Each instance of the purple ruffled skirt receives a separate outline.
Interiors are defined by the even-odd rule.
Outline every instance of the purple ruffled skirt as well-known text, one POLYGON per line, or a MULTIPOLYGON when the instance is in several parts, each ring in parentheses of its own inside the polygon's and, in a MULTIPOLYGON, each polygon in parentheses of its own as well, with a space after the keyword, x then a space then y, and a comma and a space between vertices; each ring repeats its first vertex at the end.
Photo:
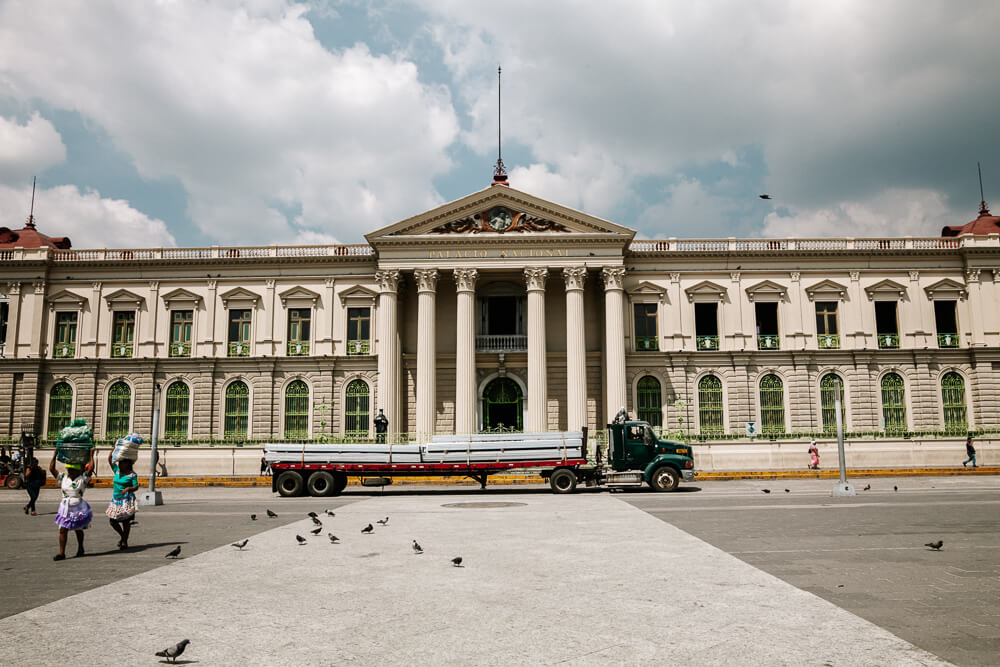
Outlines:
POLYGON ((61 502, 56 517, 55 522, 59 527, 71 530, 77 530, 86 529, 91 523, 93 516, 92 510, 90 506, 85 500, 81 498, 78 504, 72 506, 66 501, 61 502))

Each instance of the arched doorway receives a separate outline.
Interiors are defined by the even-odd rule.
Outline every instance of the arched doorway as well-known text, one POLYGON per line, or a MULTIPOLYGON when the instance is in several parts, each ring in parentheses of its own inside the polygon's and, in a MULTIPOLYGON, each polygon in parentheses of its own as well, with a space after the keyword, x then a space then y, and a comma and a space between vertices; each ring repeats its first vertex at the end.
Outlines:
POLYGON ((523 394, 519 385, 510 378, 498 377, 487 384, 483 390, 482 404, 483 426, 484 431, 510 430, 517 431, 523 431, 523 394))

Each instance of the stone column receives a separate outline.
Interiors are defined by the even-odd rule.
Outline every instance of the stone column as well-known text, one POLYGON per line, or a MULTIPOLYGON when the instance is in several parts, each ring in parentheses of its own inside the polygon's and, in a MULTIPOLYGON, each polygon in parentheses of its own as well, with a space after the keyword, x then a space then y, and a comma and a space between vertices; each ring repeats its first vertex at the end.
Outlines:
POLYGON ((477 431, 476 416, 476 403, 475 308, 475 286, 479 275, 476 269, 454 269, 457 294, 456 307, 456 386, 455 409, 455 434, 471 433, 477 431))
POLYGON ((611 421, 621 406, 627 406, 627 399, 625 375, 625 359, 623 309, 624 297, 623 286, 625 267, 605 267, 601 273, 605 289, 605 328, 606 395, 605 408, 607 423, 611 421))
POLYGON ((400 354, 397 331, 397 306, 400 275, 398 270, 376 271, 375 278, 379 285, 378 322, 378 388, 376 408, 371 414, 377 414, 377 408, 382 408, 389 422, 389 432, 396 433, 403 431, 402 416, 399 409, 400 354))
POLYGON ((416 402, 416 429, 422 438, 428 438, 435 433, 436 419, 436 288, 439 272, 435 269, 417 269, 414 273, 417 285, 418 297, 416 402))
MULTIPOLYGON (((217 301, 218 284, 217 280, 208 279, 207 283, 208 295, 206 301, 206 320, 203 329, 203 337, 202 342, 208 345, 208 356, 214 357, 219 356, 220 344, 217 338, 217 301)), ((223 349, 227 346, 224 340, 220 345, 223 349)), ((224 352, 222 356, 226 356, 224 352)))
MULTIPOLYGON (((33 283, 33 289, 30 296, 32 305, 31 311, 31 327, 28 331, 39 332, 43 330, 44 315, 46 310, 45 303, 46 283, 40 280, 33 283)), ((32 336, 29 340, 29 346, 28 357, 37 358, 41 356, 42 344, 41 336, 32 336)), ((47 344, 51 345, 51 341, 47 344)))
MULTIPOLYGON (((276 315, 275 310, 275 289, 276 281, 268 278, 265 282, 266 288, 264 302, 263 330, 262 335, 258 339, 258 354, 260 357, 260 348, 263 347, 265 356, 274 356, 276 347, 276 338, 280 340, 284 340, 284 336, 280 335, 275 335, 274 327, 276 315)), ((282 356, 286 355, 283 350, 282 356)))
MULTIPOLYGON (((15 358, 19 357, 17 348, 18 346, 21 311, 21 282, 12 282, 9 286, 8 296, 9 298, 8 325, 4 356, 11 358, 15 358)), ((51 338, 46 344, 52 345, 51 338)))
POLYGON ((977 268, 966 269, 966 275, 969 297, 971 320, 972 338, 970 347, 980 347, 985 346, 984 307, 981 291, 981 285, 980 281, 981 273, 981 269, 977 268))
POLYGON ((586 397, 586 361, 584 299, 584 287, 588 270, 583 266, 563 268, 566 293, 566 317, 567 337, 566 341, 567 371, 567 426, 569 430, 581 429, 587 425, 586 397))
MULTIPOLYGON (((158 329, 159 318, 158 318, 160 302, 159 301, 159 281, 149 281, 149 287, 150 297, 147 303, 147 315, 145 324, 147 331, 147 336, 145 342, 150 344, 149 356, 159 356, 158 352, 159 344, 161 340, 158 329)), ((138 345, 136 345, 136 356, 139 356, 138 351, 138 345)), ((169 348, 169 343, 164 347, 169 348)))
MULTIPOLYGON (((341 331, 346 342, 346 327, 342 326, 339 330, 336 325, 343 308, 337 306, 335 295, 336 278, 329 277, 325 279, 325 285, 327 292, 326 300, 323 306, 325 311, 326 325, 326 336, 329 352, 325 352, 317 349, 315 354, 329 354, 333 355, 346 352, 346 345, 344 352, 339 352, 336 346, 337 332, 341 331)), ((318 343, 321 339, 317 334, 316 339, 318 343)), ((317 325, 316 334, 321 333, 317 325)))
POLYGON ((525 431, 542 432, 547 430, 547 378, 545 316, 545 284, 548 273, 548 268, 525 268, 524 274, 527 284, 528 332, 528 412, 525 431))

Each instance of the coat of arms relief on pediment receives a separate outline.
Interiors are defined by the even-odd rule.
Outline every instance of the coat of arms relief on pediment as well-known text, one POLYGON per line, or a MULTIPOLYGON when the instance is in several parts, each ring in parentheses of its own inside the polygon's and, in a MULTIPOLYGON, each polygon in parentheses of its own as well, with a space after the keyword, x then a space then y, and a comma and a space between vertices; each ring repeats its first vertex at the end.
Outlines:
POLYGON ((496 206, 491 209, 463 218, 451 221, 433 228, 430 232, 436 234, 459 234, 470 233, 474 234, 490 232, 503 233, 548 232, 558 232, 567 233, 572 230, 562 224, 554 221, 520 212, 514 212, 502 206, 496 206))

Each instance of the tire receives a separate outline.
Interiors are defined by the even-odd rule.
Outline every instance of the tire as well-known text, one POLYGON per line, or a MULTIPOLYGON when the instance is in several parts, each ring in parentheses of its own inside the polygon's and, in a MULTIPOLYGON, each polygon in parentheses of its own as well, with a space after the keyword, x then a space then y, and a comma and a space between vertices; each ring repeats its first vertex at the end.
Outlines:
POLYGON ((662 492, 667 492, 674 491, 678 486, 680 479, 680 475, 676 469, 668 465, 664 465, 656 469, 653 473, 650 479, 650 485, 655 491, 662 492))
POLYGON ((296 471, 286 470, 277 477, 275 484, 279 495, 283 497, 292 497, 302 495, 304 488, 304 481, 301 475, 296 471))
POLYGON ((21 481, 18 475, 12 474, 6 478, 5 483, 6 488, 14 490, 21 488, 21 481))
POLYGON ((331 495, 336 496, 342 494, 348 483, 348 479, 346 474, 342 472, 333 473, 333 485, 331 495))
POLYGON ((574 472, 567 468, 562 468, 553 472, 550 478, 550 485, 553 493, 560 494, 565 494, 574 492, 577 484, 577 478, 574 472))
POLYGON ((333 475, 325 471, 318 471, 311 474, 306 483, 306 489, 311 496, 318 497, 324 497, 332 494, 335 483, 333 475))

